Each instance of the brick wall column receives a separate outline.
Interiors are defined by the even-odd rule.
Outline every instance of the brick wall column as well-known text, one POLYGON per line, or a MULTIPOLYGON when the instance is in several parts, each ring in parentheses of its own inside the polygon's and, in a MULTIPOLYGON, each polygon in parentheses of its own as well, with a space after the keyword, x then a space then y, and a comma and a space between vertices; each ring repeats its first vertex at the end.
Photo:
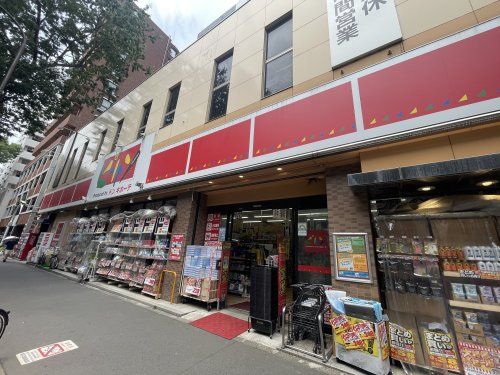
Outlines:
POLYGON ((188 192, 182 194, 177 197, 177 201, 176 208, 177 214, 173 222, 172 229, 172 234, 184 234, 185 238, 182 251, 182 257, 180 261, 168 261, 165 270, 176 272, 176 277, 171 273, 165 273, 162 288, 162 298, 169 301, 172 288, 174 288, 174 302, 177 303, 179 299, 181 278, 185 255, 186 246, 193 244, 203 245, 207 214, 207 196, 196 192, 188 192), (193 229, 196 225, 196 230, 193 229))
POLYGON ((339 232, 351 232, 368 233, 369 259, 371 267, 372 284, 369 284, 335 280, 335 261, 332 247, 331 251, 332 285, 335 289, 341 290, 345 290, 349 296, 374 300, 380 300, 379 288, 376 276, 376 268, 370 217, 368 196, 366 190, 354 190, 347 185, 347 174, 360 172, 360 165, 350 165, 335 168, 327 171, 326 181, 329 229, 330 233, 339 232))

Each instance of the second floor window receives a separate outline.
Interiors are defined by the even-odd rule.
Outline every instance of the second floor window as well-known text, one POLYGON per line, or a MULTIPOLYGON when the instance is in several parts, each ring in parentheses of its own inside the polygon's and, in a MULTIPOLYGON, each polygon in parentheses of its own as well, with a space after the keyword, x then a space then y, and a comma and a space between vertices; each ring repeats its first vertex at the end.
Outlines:
POLYGON ((106 136, 107 130, 103 130, 105 131, 102 131, 96 150, 93 160, 94 161, 96 161, 99 157, 104 141, 106 136))
POLYGON ((117 123, 117 127, 115 135, 113 141, 111 149, 110 153, 111 152, 113 152, 116 148, 121 131, 123 126, 124 120, 124 118, 117 123))
POLYGON ((63 183, 66 183, 67 180, 71 169, 73 165, 76 155, 78 151, 78 149, 74 149, 72 155, 71 153, 71 157, 69 161, 68 167, 65 173, 64 180, 63 178, 63 183))
POLYGON ((87 141, 84 145, 78 162, 75 173, 74 177, 76 180, 80 171, 81 166, 86 153, 88 147, 89 141, 87 141))
POLYGON ((180 83, 175 86, 169 89, 169 98, 167 107, 163 126, 167 126, 173 123, 175 115, 175 112, 179 95, 180 89, 180 83))
POLYGON ((229 90, 229 83, 231 74, 232 60, 232 51, 224 56, 217 61, 213 86, 209 116, 209 121, 222 116, 226 114, 229 90))
POLYGON ((151 108, 152 102, 152 101, 143 106, 143 113, 140 125, 138 130, 137 139, 141 138, 145 133, 148 120, 151 108))
POLYGON ((265 76, 265 81, 264 96, 268 96, 293 86, 293 70, 292 23, 292 18, 288 17, 267 29, 266 34, 266 45, 265 76))

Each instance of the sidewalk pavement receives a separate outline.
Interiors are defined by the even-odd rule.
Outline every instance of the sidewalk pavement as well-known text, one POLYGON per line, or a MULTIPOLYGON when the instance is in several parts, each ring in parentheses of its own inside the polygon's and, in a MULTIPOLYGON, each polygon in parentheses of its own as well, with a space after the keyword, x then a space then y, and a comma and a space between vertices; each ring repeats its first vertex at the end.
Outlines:
MULTIPOLYGON (((167 314, 179 320, 189 323, 193 321, 217 312, 217 310, 209 311, 202 307, 190 304, 177 304, 143 295, 118 286, 101 281, 92 281, 86 283, 87 286, 92 287, 136 303, 144 305, 153 309, 167 314)), ((326 364, 316 358, 307 356, 291 350, 281 348, 282 342, 282 335, 278 332, 274 334, 272 338, 266 335, 262 335, 251 330, 248 332, 246 331, 234 339, 255 347, 275 353, 279 351, 302 358, 304 362, 309 362, 310 368, 316 368, 327 367, 346 374, 353 375, 361 375, 362 373, 351 367, 338 362, 332 357, 326 364)), ((43 269, 76 282, 78 281, 78 276, 72 273, 59 270, 51 270, 43 268, 43 269)), ((235 309, 225 309, 224 313, 243 320, 247 320, 248 315, 235 309)), ((395 375, 404 375, 404 370, 392 366, 392 373, 395 375)))

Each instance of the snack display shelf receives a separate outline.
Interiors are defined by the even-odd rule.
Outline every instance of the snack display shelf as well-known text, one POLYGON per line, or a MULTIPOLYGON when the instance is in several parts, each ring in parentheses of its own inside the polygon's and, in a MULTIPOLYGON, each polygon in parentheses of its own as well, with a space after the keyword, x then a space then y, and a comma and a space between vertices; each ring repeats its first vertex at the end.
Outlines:
POLYGON ((119 243, 112 243, 110 244, 106 244, 107 246, 114 247, 112 246, 121 247, 131 248, 150 249, 160 249, 165 250, 169 248, 165 246, 155 246, 139 245, 135 245, 129 244, 131 245, 119 243))
POLYGON ((121 253, 103 253, 107 255, 119 256, 123 256, 133 258, 145 259, 160 260, 164 260, 166 261, 168 259, 161 257, 152 257, 137 255, 121 253))
POLYGON ((449 305, 453 307, 458 307, 477 310, 494 312, 499 313, 500 313, 500 305, 493 305, 478 303, 465 301, 453 300, 449 300, 449 305))
MULTIPOLYGON (((500 280, 500 272, 486 272, 478 271, 477 275, 480 277, 470 277, 471 279, 482 280, 500 280)), ((459 271, 443 271, 443 276, 448 277, 461 278, 465 276, 461 275, 459 271)))

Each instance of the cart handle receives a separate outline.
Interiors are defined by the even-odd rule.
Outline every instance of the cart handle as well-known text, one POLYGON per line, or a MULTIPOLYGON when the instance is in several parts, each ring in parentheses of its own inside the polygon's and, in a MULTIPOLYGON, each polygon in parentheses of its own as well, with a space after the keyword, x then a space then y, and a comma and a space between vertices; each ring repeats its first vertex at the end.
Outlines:
POLYGON ((170 295, 170 302, 173 303, 175 287, 177 278, 177 274, 175 271, 167 270, 163 270, 160 276, 160 287, 163 283, 163 281, 164 273, 168 273, 173 274, 174 280, 171 290, 170 295))

